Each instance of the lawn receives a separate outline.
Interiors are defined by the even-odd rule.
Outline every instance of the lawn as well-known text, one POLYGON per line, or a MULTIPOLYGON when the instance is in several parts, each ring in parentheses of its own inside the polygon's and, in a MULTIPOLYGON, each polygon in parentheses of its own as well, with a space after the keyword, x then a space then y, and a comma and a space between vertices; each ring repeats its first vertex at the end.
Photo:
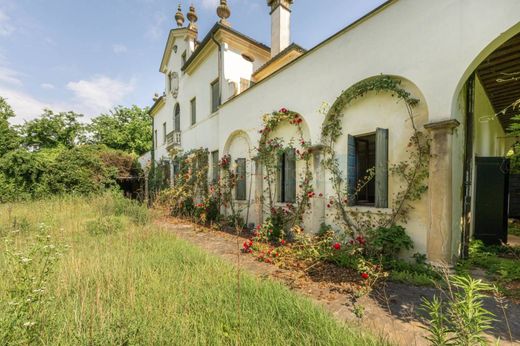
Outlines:
POLYGON ((233 267, 162 230, 153 225, 146 210, 125 200, 108 196, 87 199, 67 198, 0 206, 0 236, 5 244, 0 250, 0 344, 97 345, 384 345, 384 341, 336 321, 325 311, 277 283, 243 274, 240 279, 240 307, 237 298, 237 274, 233 267), (39 244, 36 239, 39 234, 43 236, 39 244))

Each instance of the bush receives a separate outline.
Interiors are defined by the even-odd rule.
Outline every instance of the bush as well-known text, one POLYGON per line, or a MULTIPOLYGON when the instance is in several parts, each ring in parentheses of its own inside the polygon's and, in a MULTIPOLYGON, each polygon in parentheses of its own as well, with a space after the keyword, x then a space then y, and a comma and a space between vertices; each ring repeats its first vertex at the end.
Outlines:
POLYGON ((397 259, 402 250, 409 250, 413 248, 413 242, 402 226, 396 225, 389 227, 380 227, 369 232, 368 237, 368 250, 369 254, 376 258, 382 257, 384 263, 397 259))
POLYGON ((123 223, 121 218, 117 216, 105 216, 99 218, 95 220, 88 221, 85 225, 86 230, 89 234, 94 235, 106 235, 120 232, 123 228, 123 223))
POLYGON ((147 207, 137 201, 125 198, 121 194, 117 193, 110 199, 110 203, 112 204, 112 208, 108 208, 110 212, 117 216, 126 216, 136 224, 139 225, 145 225, 149 223, 151 219, 150 213, 147 207))

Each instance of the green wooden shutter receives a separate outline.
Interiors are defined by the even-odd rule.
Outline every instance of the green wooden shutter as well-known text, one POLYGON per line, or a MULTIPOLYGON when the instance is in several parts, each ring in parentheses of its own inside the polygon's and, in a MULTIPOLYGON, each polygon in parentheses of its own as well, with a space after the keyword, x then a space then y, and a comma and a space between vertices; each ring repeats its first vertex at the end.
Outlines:
POLYGON ((236 192, 235 199, 238 200, 246 200, 246 159, 244 158, 240 158, 236 160, 237 167, 236 170, 237 177, 236 188, 236 192))
POLYGON ((357 178, 357 161, 356 144, 356 140, 354 136, 348 134, 347 163, 347 183, 348 201, 348 205, 352 206, 356 205, 356 200, 357 178))
POLYGON ((284 182, 285 186, 284 190, 285 194, 283 202, 292 203, 296 202, 296 168, 295 149, 289 149, 285 154, 284 170, 285 170, 284 174, 285 180, 284 182))
POLYGON ((388 138, 389 134, 388 129, 380 129, 379 127, 376 131, 376 158, 375 181, 375 207, 380 208, 388 208, 388 138))

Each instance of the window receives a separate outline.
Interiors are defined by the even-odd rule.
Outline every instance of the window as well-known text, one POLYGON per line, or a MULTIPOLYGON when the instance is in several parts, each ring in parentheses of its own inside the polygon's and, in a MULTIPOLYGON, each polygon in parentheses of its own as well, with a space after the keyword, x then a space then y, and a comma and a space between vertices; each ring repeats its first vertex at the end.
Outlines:
POLYGON ((286 203, 294 203, 296 200, 296 166, 295 149, 288 149, 280 156, 279 163, 279 167, 278 178, 279 176, 278 196, 279 202, 286 203))
POLYGON ((173 184, 175 187, 178 176, 178 175, 180 171, 180 163, 178 161, 174 161, 173 164, 173 184))
POLYGON ((165 121, 162 126, 163 136, 163 144, 166 143, 167 135, 167 125, 165 121))
POLYGON ((236 160, 236 173, 237 177, 236 180, 235 195, 235 199, 238 200, 243 201, 247 199, 246 196, 246 159, 244 158, 240 158, 236 160))
POLYGON ((174 110, 174 131, 180 131, 180 105, 177 103, 174 110))
POLYGON ((193 98, 190 103, 191 105, 191 125, 195 125, 197 120, 196 119, 196 98, 193 98))
POLYGON ((211 83, 211 113, 215 113, 220 105, 221 101, 220 94, 220 86, 219 79, 218 79, 211 83))
POLYGON ((186 63, 187 59, 187 53, 188 52, 184 51, 181 57, 182 65, 183 67, 186 63))
POLYGON ((371 206, 381 208, 388 208, 388 130, 384 129, 377 129, 376 133, 357 137, 349 136, 348 141, 348 177, 349 205, 371 206))
POLYGON ((154 144, 155 148, 158 148, 158 134, 156 129, 154 132, 154 144))
POLYGON ((213 183, 217 183, 219 180, 220 176, 219 157, 219 153, 218 151, 214 151, 211 153, 212 165, 212 181, 213 183))

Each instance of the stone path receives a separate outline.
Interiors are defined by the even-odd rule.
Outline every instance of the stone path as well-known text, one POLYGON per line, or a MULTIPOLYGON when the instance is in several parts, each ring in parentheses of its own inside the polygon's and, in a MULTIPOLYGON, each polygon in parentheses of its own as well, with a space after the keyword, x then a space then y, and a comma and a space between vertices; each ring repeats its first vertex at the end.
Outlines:
MULTIPOLYGON (((240 268, 260 278, 269 278, 280 281, 295 291, 323 306, 335 316, 338 320, 347 322, 352 325, 358 325, 374 334, 378 334, 399 345, 427 345, 417 312, 417 308, 421 303, 422 297, 432 297, 436 292, 434 288, 418 287, 394 283, 388 283, 386 287, 373 292, 370 296, 361 297, 358 301, 358 305, 363 306, 365 311, 361 320, 354 315, 353 297, 349 294, 341 291, 325 282, 317 282, 312 280, 303 272, 281 269, 276 266, 258 262, 251 255, 240 255, 240 268)), ((216 255, 237 266, 238 256, 244 239, 237 240, 236 236, 221 231, 209 231, 204 228, 171 218, 156 221, 160 227, 172 232, 177 236, 200 247, 209 253, 216 255)), ((501 341, 501 345, 520 345, 520 306, 512 305, 508 311, 508 318, 513 334, 514 343, 501 341)), ((493 335, 494 338, 499 337, 503 340, 509 340, 509 334, 505 323, 499 320, 496 324, 497 330, 493 335)), ((496 310, 496 303, 486 302, 487 307, 496 310)), ((497 316, 503 316, 503 311, 494 311, 497 316)))

